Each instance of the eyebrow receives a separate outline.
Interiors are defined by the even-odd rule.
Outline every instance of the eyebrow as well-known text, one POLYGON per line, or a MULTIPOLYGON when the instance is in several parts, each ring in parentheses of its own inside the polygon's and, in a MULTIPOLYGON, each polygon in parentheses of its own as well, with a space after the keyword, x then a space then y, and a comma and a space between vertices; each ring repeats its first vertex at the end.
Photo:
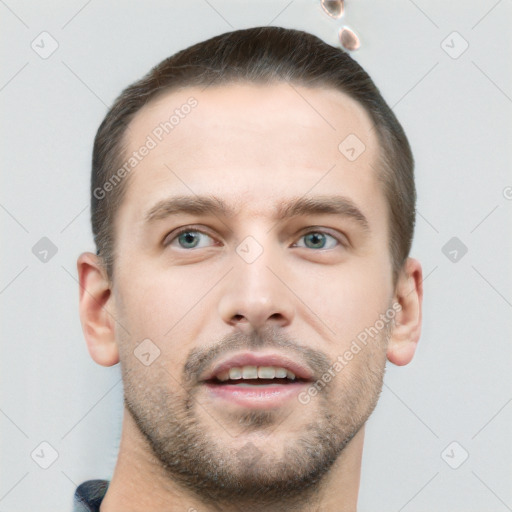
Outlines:
MULTIPOLYGON (((310 198, 301 197, 292 199, 285 203, 278 204, 274 211, 274 220, 282 220, 298 216, 325 214, 337 215, 355 220, 366 232, 370 230, 369 223, 366 217, 351 199, 337 195, 317 196, 310 198)), ((145 215, 145 223, 151 223, 177 214, 210 215, 227 218, 236 216, 237 211, 215 196, 178 196, 162 200, 149 209, 145 215)))

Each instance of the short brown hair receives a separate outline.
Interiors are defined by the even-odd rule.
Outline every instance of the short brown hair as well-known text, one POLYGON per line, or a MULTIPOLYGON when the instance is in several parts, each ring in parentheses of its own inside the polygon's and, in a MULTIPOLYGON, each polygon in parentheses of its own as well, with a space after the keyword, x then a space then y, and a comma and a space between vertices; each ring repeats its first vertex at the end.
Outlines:
POLYGON ((114 218, 122 200, 126 186, 125 178, 107 194, 97 194, 122 164, 126 150, 125 133, 130 122, 137 112, 160 93, 183 87, 242 82, 269 84, 284 81, 310 87, 332 87, 345 93, 363 106, 372 119, 380 144, 380 157, 378 173, 388 203, 389 247, 393 265, 393 283, 410 251, 414 231, 416 195, 414 180, 414 161, 406 135, 394 114, 365 70, 343 50, 327 44, 317 37, 304 31, 274 27, 256 27, 222 34, 191 46, 162 61, 145 76, 124 90, 116 100, 98 129, 93 148, 91 185, 91 220, 96 246, 109 278, 113 279, 115 248, 114 218))

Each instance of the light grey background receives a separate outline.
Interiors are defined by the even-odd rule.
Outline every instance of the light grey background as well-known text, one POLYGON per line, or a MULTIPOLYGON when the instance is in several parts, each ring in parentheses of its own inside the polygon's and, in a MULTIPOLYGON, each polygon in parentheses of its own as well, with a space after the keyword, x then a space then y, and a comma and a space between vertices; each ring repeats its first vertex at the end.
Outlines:
POLYGON ((382 398, 367 426, 359 505, 360 512, 408 511, 472 512, 512 510, 512 418, 511 325, 512 289, 510 220, 512 208, 511 129, 512 100, 511 37, 512 5, 510 1, 347 1, 343 19, 331 20, 314 0, 247 2, 210 1, 109 3, 93 1, 37 2, 0 0, 2 26, 0 52, 2 74, 0 78, 2 183, 0 197, 3 242, 0 288, 2 327, 0 421, 1 441, 0 512, 70 510, 74 488, 85 479, 111 477, 117 454, 122 408, 122 388, 119 369, 99 367, 89 358, 77 313, 76 259, 80 252, 93 249, 89 220, 89 172, 93 136, 108 107, 121 90, 164 58, 193 43, 232 29, 269 24, 308 30, 335 45, 338 28, 346 24, 360 35, 363 47, 352 54, 372 76, 403 125, 411 143, 417 164, 418 220, 412 255, 423 263, 425 279, 424 328, 417 354, 409 367, 388 366, 382 398), (59 249, 46 263, 39 260, 31 249, 44 236, 59 249), (453 263, 441 250, 455 236, 469 251, 453 263), (45 30, 58 42, 58 49, 45 60, 31 48, 32 41, 41 52, 51 50, 51 40, 40 35, 45 30), (59 456, 47 470, 38 465, 51 462, 52 448, 59 456))

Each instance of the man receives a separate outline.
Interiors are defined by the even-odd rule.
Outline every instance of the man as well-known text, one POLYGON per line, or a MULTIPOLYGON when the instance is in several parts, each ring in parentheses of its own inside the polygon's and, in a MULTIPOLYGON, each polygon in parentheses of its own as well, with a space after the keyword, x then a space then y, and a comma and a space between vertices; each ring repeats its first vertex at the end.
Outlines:
POLYGON ((349 55, 304 32, 268 26, 226 33, 186 49, 167 59, 120 95, 98 130, 94 147, 92 177, 92 222, 98 254, 84 253, 78 258, 81 321, 91 358, 105 367, 120 363, 124 387, 124 416, 119 455, 112 481, 87 481, 75 491, 75 510, 126 511, 356 511, 365 424, 381 392, 386 359, 399 366, 411 361, 420 335, 422 292, 421 264, 408 256, 413 235, 416 199, 411 151, 403 130, 367 74, 349 55))

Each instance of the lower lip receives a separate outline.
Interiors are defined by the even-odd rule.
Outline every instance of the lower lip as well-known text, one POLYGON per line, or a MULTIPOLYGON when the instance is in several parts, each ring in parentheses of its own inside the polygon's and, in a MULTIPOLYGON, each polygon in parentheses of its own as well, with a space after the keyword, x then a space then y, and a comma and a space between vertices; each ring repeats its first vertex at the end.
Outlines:
POLYGON ((217 398, 245 408, 254 409, 263 409, 276 408, 284 405, 299 394, 308 384, 304 382, 296 382, 287 384, 272 384, 243 386, 235 384, 229 384, 219 385, 207 383, 205 385, 213 399, 217 398))

